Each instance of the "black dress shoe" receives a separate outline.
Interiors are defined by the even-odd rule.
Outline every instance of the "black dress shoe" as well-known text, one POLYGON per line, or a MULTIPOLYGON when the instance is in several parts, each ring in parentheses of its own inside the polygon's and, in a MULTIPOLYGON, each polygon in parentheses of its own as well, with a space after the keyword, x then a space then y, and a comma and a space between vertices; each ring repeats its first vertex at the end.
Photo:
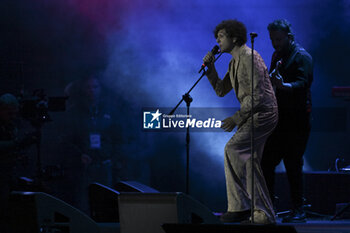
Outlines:
POLYGON ((282 219, 282 223, 305 223, 306 221, 306 215, 304 210, 302 209, 304 208, 298 208, 293 210, 292 209, 291 213, 282 219))
POLYGON ((250 210, 244 210, 246 211, 229 212, 224 213, 226 214, 221 215, 220 220, 222 222, 226 223, 241 222, 245 220, 248 220, 250 216, 250 210))

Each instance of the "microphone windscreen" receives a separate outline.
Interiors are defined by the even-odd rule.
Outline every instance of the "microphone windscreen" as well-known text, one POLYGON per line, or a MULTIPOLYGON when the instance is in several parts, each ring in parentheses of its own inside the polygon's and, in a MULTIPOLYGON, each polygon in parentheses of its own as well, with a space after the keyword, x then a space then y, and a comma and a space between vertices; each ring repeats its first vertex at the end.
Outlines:
POLYGON ((215 55, 219 53, 219 46, 217 45, 215 45, 211 51, 213 55, 215 55))

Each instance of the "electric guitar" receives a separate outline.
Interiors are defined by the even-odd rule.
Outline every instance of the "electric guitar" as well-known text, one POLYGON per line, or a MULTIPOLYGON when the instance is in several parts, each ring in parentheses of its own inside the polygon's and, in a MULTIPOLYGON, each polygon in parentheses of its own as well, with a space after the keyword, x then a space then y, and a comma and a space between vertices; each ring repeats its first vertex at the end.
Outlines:
POLYGON ((276 91, 276 83, 275 83, 277 78, 276 77, 278 74, 280 77, 279 71, 280 73, 280 69, 282 65, 282 60, 278 60, 280 61, 277 61, 276 66, 270 74, 269 74, 271 82, 273 86, 274 91, 276 91))
POLYGON ((278 60, 280 61, 277 61, 276 66, 273 71, 269 74, 270 78, 275 78, 275 76, 279 74, 280 69, 282 65, 282 60, 278 60))

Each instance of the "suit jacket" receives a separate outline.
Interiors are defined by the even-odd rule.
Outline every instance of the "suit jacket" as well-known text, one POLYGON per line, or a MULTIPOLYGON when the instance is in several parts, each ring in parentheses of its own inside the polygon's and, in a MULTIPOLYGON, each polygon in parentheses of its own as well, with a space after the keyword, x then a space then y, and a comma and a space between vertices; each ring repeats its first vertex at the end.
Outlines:
MULTIPOLYGON (((239 126, 245 123, 251 114, 251 84, 252 62, 251 50, 247 45, 242 45, 239 49, 238 57, 231 58, 228 71, 222 81, 221 79, 220 79, 215 69, 211 70, 206 74, 217 95, 221 97, 225 96, 229 92, 234 89, 237 98, 240 103, 240 108, 233 116, 234 122, 239 126)), ((253 77, 254 87, 254 113, 268 111, 277 111, 277 103, 266 65, 260 55, 254 50, 254 73, 253 77)))

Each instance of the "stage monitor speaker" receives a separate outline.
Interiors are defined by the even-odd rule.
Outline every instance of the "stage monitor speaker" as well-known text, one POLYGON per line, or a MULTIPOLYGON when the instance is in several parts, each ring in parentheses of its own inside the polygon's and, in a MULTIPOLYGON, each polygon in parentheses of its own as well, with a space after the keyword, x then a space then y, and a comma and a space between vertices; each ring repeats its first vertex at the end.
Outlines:
POLYGON ((101 184, 97 183, 93 183, 89 185, 88 189, 90 209, 92 219, 97 222, 119 222, 118 201, 118 195, 121 194, 117 191, 101 184))
POLYGON ((229 224, 164 224, 163 227, 166 233, 229 233, 227 232, 234 233, 298 233, 293 226, 289 226, 267 225, 251 225, 229 224))
POLYGON ((121 193, 119 196, 119 206, 120 226, 121 232, 126 233, 165 233, 161 226, 163 223, 194 223, 198 224, 203 223, 209 223, 214 224, 219 223, 218 218, 212 214, 210 210, 202 204, 185 194, 181 193, 121 193))
POLYGON ((135 181, 120 181, 115 185, 115 189, 113 189, 98 183, 94 183, 90 184, 88 189, 89 197, 90 210, 92 219, 97 222, 119 222, 118 201, 118 195, 122 192, 127 192, 150 193, 160 193, 154 189, 135 181))
POLYGON ((150 193, 159 193, 159 191, 157 190, 140 183, 136 181, 120 181, 113 187, 119 192, 131 192, 150 193))
POLYGON ((10 214, 11 229, 13 233, 34 233, 49 232, 72 233, 94 233, 99 232, 98 225, 89 217, 77 209, 54 197, 45 193, 39 192, 12 192, 10 196, 10 214))

